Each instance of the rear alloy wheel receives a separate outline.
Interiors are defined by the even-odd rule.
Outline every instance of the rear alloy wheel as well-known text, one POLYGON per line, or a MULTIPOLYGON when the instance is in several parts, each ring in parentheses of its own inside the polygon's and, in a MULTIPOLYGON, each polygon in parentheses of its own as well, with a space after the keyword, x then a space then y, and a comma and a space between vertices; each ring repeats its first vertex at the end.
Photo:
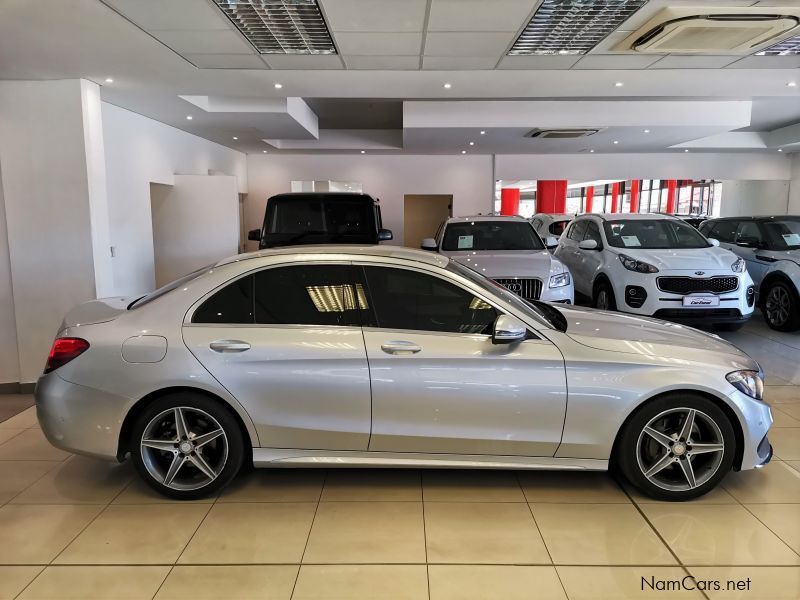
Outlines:
POLYGON ((763 312, 768 325, 774 330, 783 331, 793 331, 800 328, 800 308, 796 292, 786 283, 782 281, 776 281, 767 288, 763 305, 763 312))
POLYGON ((210 398, 194 393, 180 393, 161 398, 146 408, 136 421, 130 446, 137 470, 149 485, 162 494, 178 499, 194 499, 206 496, 219 490, 230 482, 240 469, 243 459, 243 438, 237 422, 229 411, 210 398))
POLYGON ((710 400, 693 394, 676 394, 648 403, 637 412, 627 425, 617 450, 617 459, 624 475, 634 485, 647 495, 656 499, 678 501, 691 499, 707 493, 731 470, 735 451, 735 437, 732 425, 723 411, 710 400))
POLYGON ((609 282, 605 280, 602 280, 596 284, 593 301, 593 307, 601 310, 616 311, 616 302, 614 292, 609 282))

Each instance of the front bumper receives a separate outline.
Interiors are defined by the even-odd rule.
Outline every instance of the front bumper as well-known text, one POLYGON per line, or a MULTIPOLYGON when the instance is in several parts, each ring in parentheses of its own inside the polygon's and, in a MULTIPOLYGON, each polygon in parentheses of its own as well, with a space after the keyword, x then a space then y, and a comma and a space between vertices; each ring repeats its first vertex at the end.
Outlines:
POLYGON ((736 390, 728 396, 738 417, 741 425, 743 437, 742 460, 740 466, 741 471, 760 467, 768 463, 772 457, 772 448, 767 437, 768 432, 773 422, 771 410, 768 404, 754 399, 736 390))
POLYGON ((116 460, 121 428, 125 417, 134 403, 131 399, 69 382, 61 378, 55 371, 39 378, 34 392, 38 419, 42 429, 49 442, 56 447, 69 452, 97 457, 110 460, 116 460))

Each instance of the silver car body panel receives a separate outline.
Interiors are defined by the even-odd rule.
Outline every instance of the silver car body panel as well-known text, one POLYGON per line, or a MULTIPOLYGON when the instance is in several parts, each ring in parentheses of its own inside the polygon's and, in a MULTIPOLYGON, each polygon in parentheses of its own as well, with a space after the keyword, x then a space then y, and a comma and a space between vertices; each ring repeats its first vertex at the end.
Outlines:
POLYGON ((37 410, 43 430, 53 444, 70 451, 108 458, 117 458, 123 422, 138 401, 164 389, 196 389, 215 396, 234 410, 245 426, 257 463, 318 464, 421 464, 447 466, 453 460, 468 466, 525 466, 531 468, 606 468, 618 429, 635 408, 651 397, 670 390, 695 390, 722 401, 737 416, 744 440, 742 468, 749 469, 764 462, 757 449, 771 422, 768 405, 739 393, 724 378, 733 369, 759 369, 755 362, 733 346, 691 328, 661 325, 648 319, 559 306, 569 325, 566 333, 561 332, 514 294, 447 267, 448 259, 436 254, 384 247, 365 248, 309 247, 268 251, 224 261, 176 289, 138 308, 123 310, 130 298, 83 305, 69 314, 59 335, 84 337, 92 345, 83 355, 39 379, 36 392, 37 410), (529 327, 530 339, 510 346, 494 345, 488 336, 350 327, 191 325, 191 311, 210 293, 243 274, 277 265, 320 263, 374 264, 419 270, 461 286, 502 312, 519 318, 529 327), (134 336, 156 336, 166 339, 167 353, 158 362, 130 362, 123 359, 122 344, 134 336), (239 365, 232 360, 249 354, 222 354, 209 360, 208 343, 217 339, 248 341, 257 352, 239 365), (408 341, 423 348, 412 356, 387 354, 380 349, 386 341, 408 341))

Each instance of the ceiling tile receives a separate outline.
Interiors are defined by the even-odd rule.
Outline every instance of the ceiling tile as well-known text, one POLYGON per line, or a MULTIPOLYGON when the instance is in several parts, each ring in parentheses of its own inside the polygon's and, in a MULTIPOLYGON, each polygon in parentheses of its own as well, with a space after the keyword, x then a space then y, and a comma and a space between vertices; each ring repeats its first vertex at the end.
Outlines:
POLYGON ((425 56, 423 59, 423 69, 432 70, 489 70, 494 69, 497 62, 496 57, 453 57, 425 56))
POLYGON ((431 0, 431 7, 428 25, 428 31, 500 31, 517 32, 525 25, 537 4, 539 0, 431 0))
POLYGON ((736 56, 703 56, 669 55, 652 64, 649 68, 654 69, 707 69, 722 68, 740 58, 736 56))
POLYGON ((101 0, 107 5, 111 7, 142 28, 149 31, 162 30, 224 30, 232 28, 229 20, 210 2, 199 2, 195 0, 170 0, 166 2, 162 0, 101 0))
POLYGON ((320 3, 330 29, 335 32, 419 32, 423 30, 427 0, 323 0, 320 3))
POLYGON ((348 69, 365 70, 419 70, 419 56, 380 56, 376 55, 364 56, 342 56, 348 69))
POLYGON ((184 54, 183 56, 197 67, 203 69, 264 69, 268 68, 258 55, 232 54, 184 54))
POLYGON ((426 35, 425 54, 433 56, 443 56, 455 57, 470 56, 474 57, 487 56, 499 59, 513 41, 516 32, 496 33, 481 33, 433 32, 426 35))
POLYGON ((800 55, 788 55, 784 56, 747 56, 727 66, 726 68, 733 69, 785 69, 800 68, 800 55))
POLYGON ((662 58, 663 55, 651 54, 610 54, 606 55, 600 54, 589 54, 583 56, 573 67, 573 69, 644 69, 662 58))
POLYGON ((333 36, 339 50, 343 55, 380 55, 385 56, 398 55, 419 55, 422 39, 421 33, 338 33, 333 36))
POLYGON ((548 70, 569 69, 582 57, 577 55, 555 56, 530 56, 517 55, 513 56, 504 56, 498 67, 500 69, 540 70, 548 70))
POLYGON ((274 69, 279 70, 323 70, 344 69, 339 55, 290 55, 264 54, 260 57, 265 63, 274 69))
POLYGON ((252 46, 241 37, 238 33, 231 30, 224 31, 220 30, 213 31, 154 31, 152 35, 180 54, 188 53, 197 54, 205 53, 212 54, 251 54, 255 51, 252 46))

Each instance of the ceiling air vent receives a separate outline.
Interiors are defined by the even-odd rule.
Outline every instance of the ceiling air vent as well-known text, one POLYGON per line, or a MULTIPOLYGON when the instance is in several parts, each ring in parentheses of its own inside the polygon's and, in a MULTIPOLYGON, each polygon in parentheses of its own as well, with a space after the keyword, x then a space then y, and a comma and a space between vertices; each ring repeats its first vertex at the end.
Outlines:
POLYGON ((586 137, 597 133, 600 129, 590 129, 574 128, 572 129, 534 129, 527 133, 525 137, 537 138, 562 139, 566 139, 586 137))
POLYGON ((337 52, 324 18, 320 10, 317 0, 214 0, 215 3, 260 54, 336 54, 337 52))
POLYGON ((800 27, 800 7, 753 7, 749 8, 723 7, 712 9, 705 7, 664 8, 639 29, 613 49, 618 50, 633 50, 644 53, 709 54, 750 54, 754 50, 785 36, 800 27))
POLYGON ((782 41, 756 53, 758 55, 775 56, 800 55, 800 36, 796 36, 782 41))
POLYGON ((644 5, 649 0, 544 0, 509 51, 508 55, 578 55, 587 53, 644 5))

